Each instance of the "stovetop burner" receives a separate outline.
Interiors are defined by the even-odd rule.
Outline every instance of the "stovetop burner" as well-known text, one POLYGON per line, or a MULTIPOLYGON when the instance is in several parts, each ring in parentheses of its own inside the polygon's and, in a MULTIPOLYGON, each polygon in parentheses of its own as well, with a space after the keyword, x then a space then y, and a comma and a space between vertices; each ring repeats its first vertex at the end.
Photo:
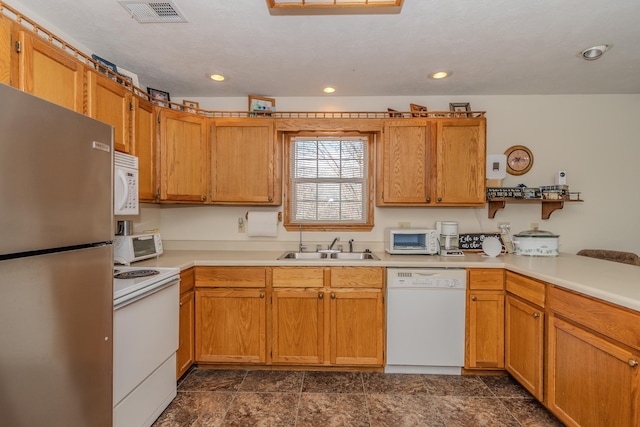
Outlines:
POLYGON ((151 276, 159 274, 158 270, 145 269, 141 270, 136 270, 130 271, 120 272, 116 269, 114 276, 115 279, 131 279, 143 277, 151 276))

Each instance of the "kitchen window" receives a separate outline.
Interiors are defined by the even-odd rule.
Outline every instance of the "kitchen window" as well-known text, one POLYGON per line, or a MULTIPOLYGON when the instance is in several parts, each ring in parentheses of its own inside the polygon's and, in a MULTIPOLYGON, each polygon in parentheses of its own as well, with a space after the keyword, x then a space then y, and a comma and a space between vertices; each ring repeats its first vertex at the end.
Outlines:
POLYGON ((373 227, 372 180, 373 161, 372 156, 373 136, 368 134, 333 133, 329 135, 313 134, 304 135, 298 134, 287 136, 285 146, 285 183, 285 226, 290 229, 295 229, 302 225, 304 229, 327 230, 347 229, 352 230, 369 230, 373 227))

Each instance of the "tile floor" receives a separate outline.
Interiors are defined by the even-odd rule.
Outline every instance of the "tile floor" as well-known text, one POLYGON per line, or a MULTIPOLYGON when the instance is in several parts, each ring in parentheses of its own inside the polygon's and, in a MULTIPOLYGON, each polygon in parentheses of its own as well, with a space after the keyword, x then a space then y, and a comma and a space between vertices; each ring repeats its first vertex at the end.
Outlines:
POLYGON ((459 376, 334 372, 270 371, 226 371, 195 368, 179 382, 177 396, 153 425, 154 427, 179 426, 292 426, 341 426, 413 426, 467 427, 486 426, 543 427, 563 425, 509 376, 459 376))

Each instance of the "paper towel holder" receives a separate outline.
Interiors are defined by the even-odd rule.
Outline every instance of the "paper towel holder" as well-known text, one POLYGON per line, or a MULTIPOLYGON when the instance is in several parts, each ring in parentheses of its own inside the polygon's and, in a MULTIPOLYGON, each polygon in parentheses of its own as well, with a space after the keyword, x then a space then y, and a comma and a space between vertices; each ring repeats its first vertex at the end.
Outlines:
MULTIPOLYGON (((277 216, 278 222, 282 222, 282 212, 278 212, 278 215, 277 216)), ((246 212, 245 215, 245 219, 248 220, 248 216, 249 212, 246 212)))

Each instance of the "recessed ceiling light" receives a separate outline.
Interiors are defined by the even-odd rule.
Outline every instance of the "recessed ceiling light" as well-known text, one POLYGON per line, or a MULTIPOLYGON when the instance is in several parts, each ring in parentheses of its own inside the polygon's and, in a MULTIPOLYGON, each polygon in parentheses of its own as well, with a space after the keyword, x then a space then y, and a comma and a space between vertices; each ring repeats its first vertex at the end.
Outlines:
POLYGON ((219 74, 211 74, 210 77, 212 80, 220 82, 225 80, 225 77, 219 74))
POLYGON ((323 92, 328 93, 333 93, 337 90, 335 88, 331 87, 325 87, 323 90, 323 92))
POLYGON ((451 75, 451 73, 444 71, 440 71, 432 74, 429 76, 433 79, 442 79, 447 77, 451 75))
POLYGON ((579 56, 588 61, 599 59, 602 55, 612 47, 612 45, 609 44, 605 45, 600 45, 588 48, 579 53, 579 56))

